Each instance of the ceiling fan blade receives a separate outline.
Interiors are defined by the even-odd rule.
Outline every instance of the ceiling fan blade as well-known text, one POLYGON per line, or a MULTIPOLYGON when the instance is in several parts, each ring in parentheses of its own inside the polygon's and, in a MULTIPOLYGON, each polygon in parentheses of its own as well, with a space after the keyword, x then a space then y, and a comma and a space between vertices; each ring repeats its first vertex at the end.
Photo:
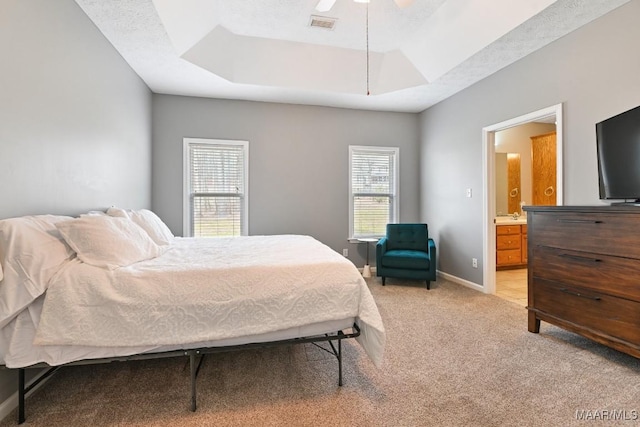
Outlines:
POLYGON ((404 8, 412 4, 414 0, 394 0, 396 4, 399 8, 404 8))
POLYGON ((320 12, 326 12, 330 10, 333 6, 335 4, 336 0, 320 0, 316 6, 316 10, 320 12))

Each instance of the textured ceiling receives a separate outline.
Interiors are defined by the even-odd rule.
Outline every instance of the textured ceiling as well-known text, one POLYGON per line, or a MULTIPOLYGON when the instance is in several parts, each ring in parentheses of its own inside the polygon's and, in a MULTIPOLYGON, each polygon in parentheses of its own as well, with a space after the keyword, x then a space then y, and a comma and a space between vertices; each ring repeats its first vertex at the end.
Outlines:
POLYGON ((389 111, 420 112, 630 0, 416 0, 408 7, 400 10, 392 0, 371 0, 369 7, 369 70, 367 74, 366 44, 367 6, 348 0, 338 0, 330 12, 315 11, 316 0, 75 0, 153 92, 158 93, 205 97, 291 103, 389 111), (332 30, 308 27, 311 14, 337 18, 336 27, 332 30), (366 96, 368 79, 372 95, 366 96))

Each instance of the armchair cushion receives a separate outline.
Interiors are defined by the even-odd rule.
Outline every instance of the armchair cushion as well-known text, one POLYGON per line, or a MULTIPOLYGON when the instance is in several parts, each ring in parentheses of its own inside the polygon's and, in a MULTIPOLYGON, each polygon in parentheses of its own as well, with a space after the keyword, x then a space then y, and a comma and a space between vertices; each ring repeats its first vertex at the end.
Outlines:
POLYGON ((430 268, 430 261, 428 253, 423 251, 397 249, 393 250, 387 251, 382 258, 382 266, 390 268, 410 269, 427 270, 430 268))
POLYGON ((418 250, 426 251, 428 238, 428 227, 424 224, 387 224, 387 238, 388 242, 387 250, 401 249, 418 250))

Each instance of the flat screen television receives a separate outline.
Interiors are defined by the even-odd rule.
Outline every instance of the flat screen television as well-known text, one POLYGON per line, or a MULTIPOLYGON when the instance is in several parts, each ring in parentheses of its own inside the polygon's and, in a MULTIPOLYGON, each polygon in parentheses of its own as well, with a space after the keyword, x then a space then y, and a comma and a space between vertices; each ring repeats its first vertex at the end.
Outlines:
POLYGON ((599 185, 599 191, 600 199, 617 199, 629 203, 640 203, 640 106, 639 106, 596 124, 597 150, 599 185))

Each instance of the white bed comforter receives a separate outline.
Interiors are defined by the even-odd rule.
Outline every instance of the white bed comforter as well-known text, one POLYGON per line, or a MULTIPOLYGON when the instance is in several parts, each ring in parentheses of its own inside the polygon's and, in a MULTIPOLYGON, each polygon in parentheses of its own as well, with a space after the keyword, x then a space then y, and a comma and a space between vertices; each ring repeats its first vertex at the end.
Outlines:
POLYGON ((376 305, 363 279, 353 264, 323 244, 308 236, 281 235, 277 236, 257 236, 222 239, 176 239, 162 256, 112 271, 88 265, 76 260, 70 262, 53 277, 48 288, 34 342, 38 346, 99 346, 114 347, 170 345, 196 343, 270 332, 319 322, 355 317, 362 331, 358 340, 375 364, 381 363, 385 339, 384 328, 376 305))

